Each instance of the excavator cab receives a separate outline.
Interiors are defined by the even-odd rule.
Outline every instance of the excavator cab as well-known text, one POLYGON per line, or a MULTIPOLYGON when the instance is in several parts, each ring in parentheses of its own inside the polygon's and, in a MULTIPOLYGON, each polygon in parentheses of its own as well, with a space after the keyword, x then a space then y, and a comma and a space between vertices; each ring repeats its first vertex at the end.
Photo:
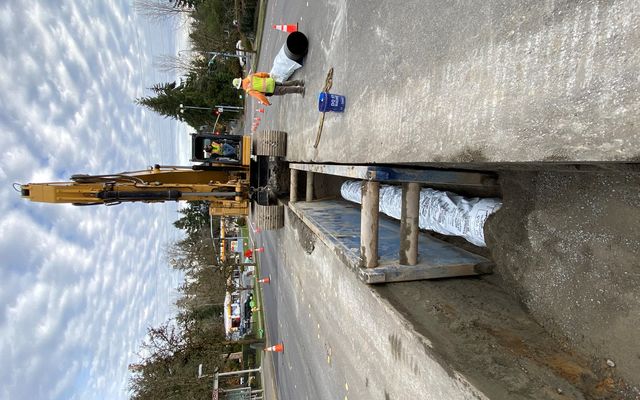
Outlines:
POLYGON ((201 133, 191 133, 192 151, 190 162, 200 163, 207 166, 220 165, 239 165, 248 166, 250 162, 251 150, 251 138, 247 136, 237 135, 217 135, 210 133, 201 133))

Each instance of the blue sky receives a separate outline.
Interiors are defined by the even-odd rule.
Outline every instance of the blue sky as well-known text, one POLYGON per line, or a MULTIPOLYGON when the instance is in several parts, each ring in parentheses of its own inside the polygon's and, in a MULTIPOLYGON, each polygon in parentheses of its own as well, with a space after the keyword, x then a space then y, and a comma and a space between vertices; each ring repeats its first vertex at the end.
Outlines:
POLYGON ((138 360, 135 354, 148 326, 160 323, 175 312, 173 305, 180 277, 168 268, 164 249, 181 235, 170 224, 177 218, 177 204, 129 204, 111 207, 81 207, 29 203, 11 188, 13 182, 23 183, 67 180, 73 173, 104 174, 145 168, 156 163, 168 165, 182 164, 188 159, 185 128, 134 105, 133 100, 155 83, 175 80, 152 67, 154 55, 175 54, 183 34, 167 24, 152 23, 134 13, 131 0, 57 0, 24 2, 13 0, 0 3, 0 66, 0 153, 0 266, 2 270, 0 328, 0 399, 110 399, 127 398, 128 363, 138 360))

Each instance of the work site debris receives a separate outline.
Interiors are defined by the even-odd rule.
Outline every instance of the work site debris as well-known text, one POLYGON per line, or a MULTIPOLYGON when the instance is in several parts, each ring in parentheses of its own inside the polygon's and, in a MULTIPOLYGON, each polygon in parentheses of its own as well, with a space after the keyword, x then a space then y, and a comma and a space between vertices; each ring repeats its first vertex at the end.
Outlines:
MULTIPOLYGON (((419 212, 419 227, 445 235, 460 236, 476 246, 486 247, 483 228, 488 217, 501 208, 502 202, 495 198, 466 198, 450 192, 440 191, 428 188, 423 188, 420 193, 419 212)), ((380 185, 379 211, 398 220, 401 216, 402 188, 398 186, 386 185, 380 185)), ((341 190, 342 198, 360 204, 361 199, 362 181, 350 180, 342 184, 341 190)))

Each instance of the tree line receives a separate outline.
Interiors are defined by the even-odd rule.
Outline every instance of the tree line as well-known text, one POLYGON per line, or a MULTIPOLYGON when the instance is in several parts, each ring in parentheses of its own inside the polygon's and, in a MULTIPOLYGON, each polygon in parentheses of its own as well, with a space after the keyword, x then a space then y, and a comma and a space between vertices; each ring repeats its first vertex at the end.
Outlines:
MULTIPOLYGON (((226 286, 232 269, 232 265, 218 265, 212 240, 207 202, 187 202, 187 207, 178 211, 181 215, 173 224, 184 232, 184 238, 171 245, 166 251, 170 266, 184 273, 184 281, 179 288, 180 296, 176 303, 178 314, 156 327, 148 328, 146 338, 141 345, 138 353, 139 361, 129 366, 131 374, 129 385, 132 400, 183 399, 208 398, 211 394, 211 373, 238 368, 227 361, 229 354, 241 350, 241 343, 227 341, 224 332, 223 316, 225 292, 233 289, 226 286), (200 363, 209 375, 199 380, 197 373, 200 363)), ((219 236, 219 218, 214 224, 214 236, 219 236)))
MULTIPOLYGON (((219 105, 238 106, 242 104, 240 93, 230 85, 233 78, 242 76, 242 69, 237 58, 213 57, 212 52, 235 53, 238 41, 243 42, 243 48, 252 51, 251 40, 254 36, 255 22, 258 0, 135 0, 134 5, 135 9, 152 20, 167 19, 175 19, 180 16, 184 16, 188 22, 191 48, 176 55, 163 55, 157 61, 157 66, 162 69, 179 71, 184 74, 179 80, 172 82, 160 82, 152 86, 149 94, 136 99, 136 103, 164 116, 182 121, 196 129, 203 125, 212 125, 218 118, 214 106, 219 105), (180 104, 189 107, 180 109, 180 104)), ((229 120, 237 117, 236 113, 224 112, 218 117, 222 127, 229 120)))
MULTIPOLYGON (((148 328, 147 335, 139 349, 139 361, 129 366, 131 373, 129 384, 131 400, 161 399, 195 399, 208 398, 211 394, 211 378, 198 380, 197 371, 201 363, 206 374, 235 368, 227 360, 229 353, 241 350, 241 344, 226 341, 223 322, 224 298, 232 265, 218 265, 209 223, 208 202, 190 202, 179 211, 180 215, 173 225, 184 232, 184 237, 165 250, 171 267, 184 273, 184 280, 179 288, 180 296, 176 303, 178 312, 176 316, 155 327, 148 328)), ((216 51, 234 53, 238 40, 242 40, 245 48, 250 49, 258 0, 134 0, 134 8, 152 21, 184 17, 189 25, 191 51, 165 56, 164 67, 177 69, 184 73, 182 78, 174 82, 159 82, 150 87, 148 95, 136 99, 136 103, 167 117, 183 121, 196 129, 202 125, 212 125, 217 116, 205 110, 185 108, 180 113, 180 105, 209 108, 219 104, 240 105, 239 92, 231 86, 232 79, 241 75, 241 69, 237 59, 216 58, 212 63, 207 53, 216 51)), ((219 237, 219 219, 213 223, 213 237, 219 237)), ((219 119, 223 122, 235 116, 223 112, 219 119)))
POLYGON ((222 349, 220 343, 224 340, 223 325, 220 316, 223 311, 224 285, 224 275, 210 266, 214 263, 209 234, 208 206, 202 202, 191 202, 184 208, 179 211, 181 216, 173 225, 184 231, 185 236, 166 250, 171 267, 184 272, 184 281, 179 289, 181 295, 176 304, 179 310, 177 316, 156 327, 147 328, 147 336, 139 350, 139 362, 130 366, 131 375, 130 380, 131 398, 136 400, 203 398, 211 394, 210 380, 197 379, 198 367, 201 363, 208 372, 221 367, 221 359, 222 349))

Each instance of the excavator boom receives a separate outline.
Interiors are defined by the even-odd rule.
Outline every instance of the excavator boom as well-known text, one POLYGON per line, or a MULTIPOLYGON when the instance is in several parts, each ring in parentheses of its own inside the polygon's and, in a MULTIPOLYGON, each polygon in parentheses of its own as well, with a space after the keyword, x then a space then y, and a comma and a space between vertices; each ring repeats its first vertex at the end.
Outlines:
POLYGON ((111 205, 129 202, 199 201, 209 201, 209 214, 215 216, 248 216, 250 207, 250 196, 254 201, 255 217, 258 225, 265 229, 280 229, 284 223, 284 209, 265 187, 269 180, 269 159, 283 159, 286 154, 286 133, 282 131, 269 130, 258 132, 255 137, 246 135, 219 135, 208 132, 191 133, 192 153, 190 161, 200 164, 191 167, 161 166, 157 165, 150 169, 106 175, 74 175, 69 182, 33 183, 20 185, 21 196, 34 202, 57 203, 68 203, 76 205, 111 205), (256 145, 255 154, 251 151, 255 140, 256 145), (213 151, 214 145, 220 151, 213 151))
POLYGON ((211 202, 211 208, 221 209, 240 215, 246 215, 248 208, 249 191, 248 168, 241 167, 212 170, 195 170, 189 167, 164 167, 156 166, 147 170, 128 172, 110 175, 73 175, 70 182, 32 183, 21 185, 21 193, 23 197, 35 202, 58 203, 69 203, 77 205, 118 204, 124 202, 158 202, 183 200, 188 201, 205 200, 211 202))

